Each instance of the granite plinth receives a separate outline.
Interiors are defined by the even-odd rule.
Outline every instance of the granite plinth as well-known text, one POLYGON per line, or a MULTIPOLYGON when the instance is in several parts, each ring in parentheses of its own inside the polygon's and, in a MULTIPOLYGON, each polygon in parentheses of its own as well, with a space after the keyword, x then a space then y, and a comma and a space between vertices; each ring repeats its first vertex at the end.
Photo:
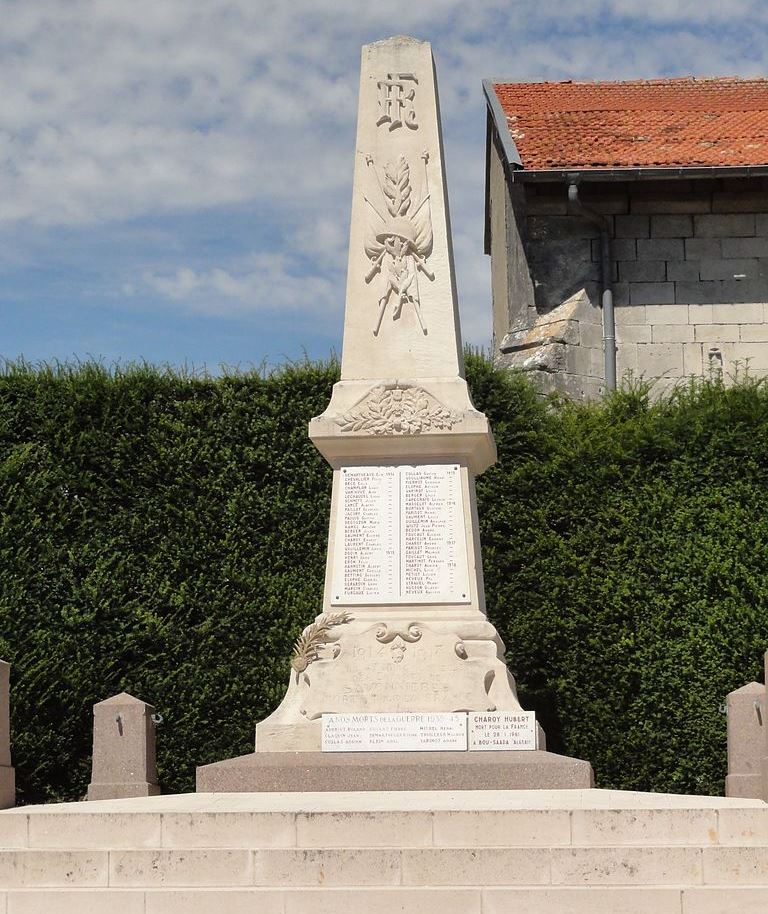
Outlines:
POLYGON ((14 769, 11 765, 10 742, 10 716, 9 683, 10 666, 7 662, 0 660, 0 809, 9 808, 15 806, 15 776, 14 769))
POLYGON ((133 783, 129 782, 89 784, 88 791, 88 801, 94 801, 116 799, 127 799, 133 797, 150 797, 160 795, 161 789, 159 785, 143 781, 133 783))
POLYGON ((135 796, 152 796, 160 793, 157 777, 155 740, 155 727, 152 717, 154 707, 124 692, 94 705, 92 776, 88 789, 88 800, 120 799, 135 796))
POLYGON ((15 771, 13 767, 7 766, 0 766, 0 809, 12 808, 15 804, 15 771))
POLYGON ((764 790, 763 777, 761 773, 755 774, 738 774, 728 775, 725 780, 725 796, 732 797, 762 799, 764 790))
POLYGON ((439 752, 389 752, 385 753, 355 752, 341 754, 316 752, 259 752, 196 768, 196 792, 292 792, 470 790, 581 789, 594 787, 594 776, 589 762, 538 750, 531 751, 439 752))
POLYGON ((766 692, 765 685, 756 682, 752 682, 728 694, 726 701, 727 713, 727 744, 728 774, 725 784, 726 796, 753 798, 763 798, 762 759, 765 753, 765 732, 763 726, 766 692))

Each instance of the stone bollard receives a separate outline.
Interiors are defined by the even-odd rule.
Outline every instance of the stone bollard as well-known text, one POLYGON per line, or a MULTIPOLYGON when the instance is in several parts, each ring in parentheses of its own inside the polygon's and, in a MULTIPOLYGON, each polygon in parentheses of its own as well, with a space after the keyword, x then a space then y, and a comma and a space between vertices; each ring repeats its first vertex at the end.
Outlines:
MULTIPOLYGON (((766 722, 762 743, 761 743, 763 755, 761 767, 762 779, 762 792, 761 796, 764 801, 768 802, 768 722, 766 722)), ((764 657, 765 680, 766 684, 764 688, 764 706, 768 710, 768 651, 766 651, 764 657)))
POLYGON ((727 797, 763 798, 763 781, 762 768, 766 751, 765 686, 754 681, 728 694, 726 701, 727 715, 727 742, 728 774, 726 778, 725 793, 727 797))
POLYGON ((88 800, 94 800, 154 796, 160 793, 157 776, 156 759, 155 723, 152 719, 154 707, 124 692, 94 705, 92 779, 88 789, 88 800))
POLYGON ((10 744, 10 713, 9 682, 10 664, 0 660, 0 809, 8 808, 15 806, 15 774, 14 769, 11 765, 10 744))

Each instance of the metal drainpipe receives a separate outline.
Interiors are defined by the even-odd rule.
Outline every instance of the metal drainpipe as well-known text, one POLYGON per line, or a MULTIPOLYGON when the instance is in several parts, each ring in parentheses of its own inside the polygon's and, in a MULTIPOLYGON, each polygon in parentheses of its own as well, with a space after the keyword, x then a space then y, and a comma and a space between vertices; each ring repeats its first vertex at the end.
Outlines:
POLYGON ((617 385, 616 372, 616 352, 613 292, 611 285, 611 242, 610 223, 605 216, 585 206, 579 198, 578 185, 571 182, 568 187, 568 203, 600 230, 600 253, 603 323, 604 367, 606 389, 615 390, 617 385))

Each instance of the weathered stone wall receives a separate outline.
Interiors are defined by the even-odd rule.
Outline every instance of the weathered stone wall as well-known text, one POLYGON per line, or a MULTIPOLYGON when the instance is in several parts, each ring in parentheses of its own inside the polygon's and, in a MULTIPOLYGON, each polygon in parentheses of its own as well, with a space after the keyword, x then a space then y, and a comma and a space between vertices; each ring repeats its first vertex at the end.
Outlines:
MULTIPOLYGON (((616 312, 619 379, 630 374, 655 381, 655 390, 662 391, 688 377, 722 371, 727 379, 747 370, 753 375, 768 375, 768 185, 760 179, 720 179, 592 183, 582 183, 579 194, 585 204, 607 216, 613 237, 612 279, 616 312)), ((602 311, 599 305, 599 239, 597 227, 568 208, 566 183, 527 184, 499 199, 498 163, 495 182, 492 163, 491 246, 494 276, 500 276, 502 258, 507 279, 494 284, 494 348, 501 363, 534 371, 545 389, 555 389, 576 398, 597 396, 603 389, 602 311), (506 224, 506 243, 499 238, 501 225, 506 224)))
POLYGON ((500 154, 492 154, 489 173, 491 265, 492 295, 494 303, 493 318, 493 330, 496 350, 514 322, 515 327, 526 327, 536 320, 535 296, 532 275, 529 269, 525 241, 527 235, 526 194, 523 186, 507 182, 500 154))

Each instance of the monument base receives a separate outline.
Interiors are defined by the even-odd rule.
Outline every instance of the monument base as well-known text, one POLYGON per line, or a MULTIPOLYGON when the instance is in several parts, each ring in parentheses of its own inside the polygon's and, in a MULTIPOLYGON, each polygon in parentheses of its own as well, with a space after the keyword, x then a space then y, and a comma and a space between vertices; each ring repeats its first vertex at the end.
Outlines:
POLYGON ((758 774, 731 774, 726 777, 725 784, 725 795, 729 797, 763 799, 763 792, 764 788, 762 775, 758 774))
POLYGON ((258 752, 196 768, 196 792, 293 792, 475 790, 580 789, 594 787, 594 776, 590 762, 538 750, 529 751, 433 752, 360 752, 338 753, 308 752, 258 752))
POLYGON ((135 783, 91 783, 88 787, 87 797, 89 801, 116 799, 126 799, 134 797, 148 797, 161 795, 160 785, 146 782, 137 782, 135 783))
POLYGON ((0 809, 10 808, 15 806, 15 771, 13 767, 7 766, 0 766, 0 809))

